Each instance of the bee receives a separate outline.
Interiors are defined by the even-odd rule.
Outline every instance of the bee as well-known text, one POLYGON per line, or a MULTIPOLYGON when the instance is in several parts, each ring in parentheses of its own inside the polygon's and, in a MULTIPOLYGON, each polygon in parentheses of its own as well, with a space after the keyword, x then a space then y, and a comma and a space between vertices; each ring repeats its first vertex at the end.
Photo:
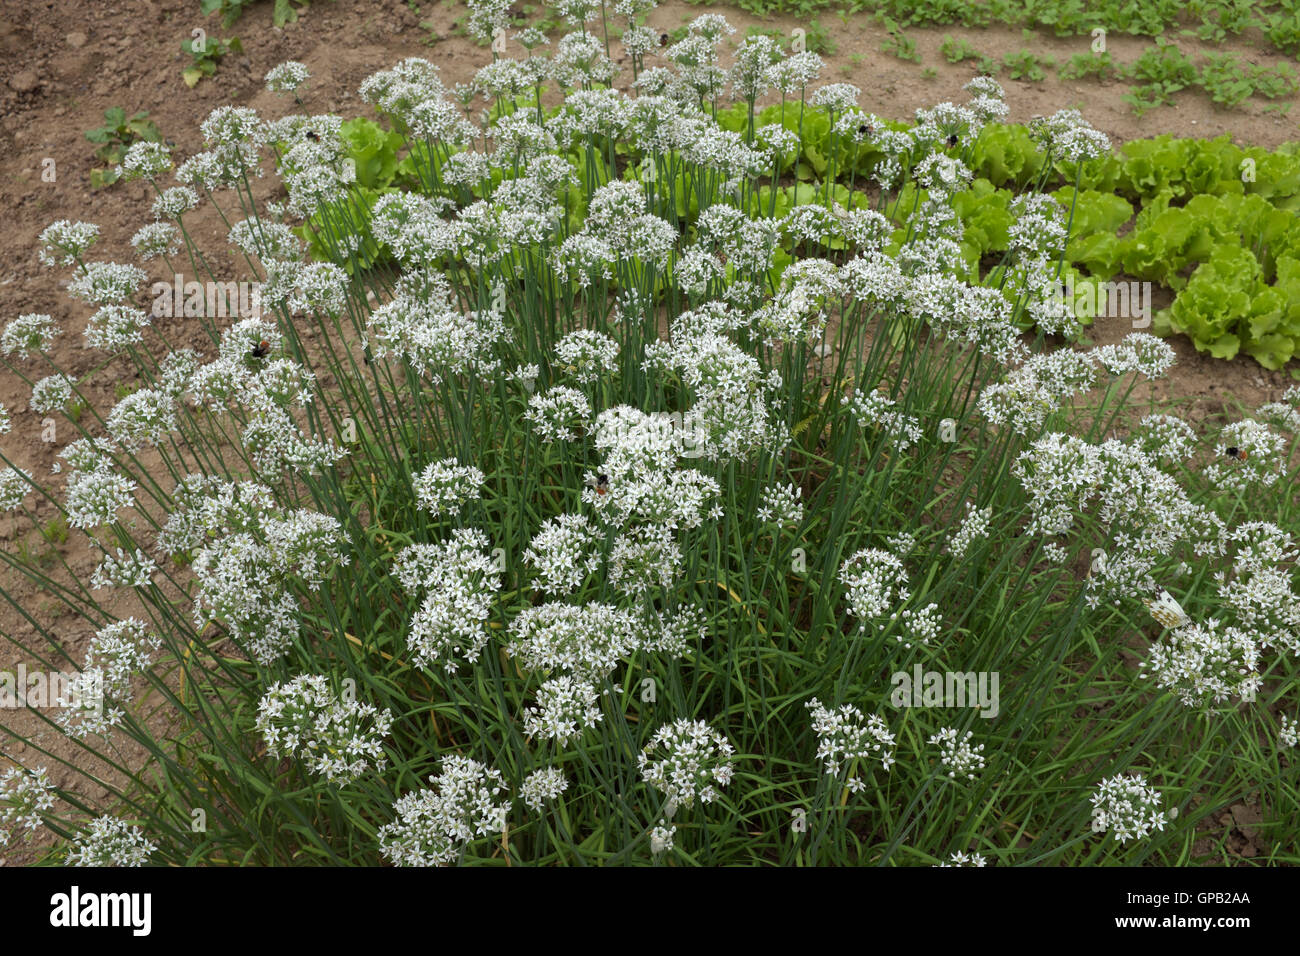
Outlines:
POLYGON ((306 138, 314 142, 320 142, 321 138, 319 134, 313 130, 309 129, 305 132, 306 138))
POLYGON ((264 358, 269 354, 271 348, 270 343, 266 340, 260 340, 251 350, 251 357, 259 359, 264 358))
POLYGON ((585 486, 594 490, 596 494, 602 496, 608 493, 609 485, 609 478, 607 474, 597 474, 595 481, 587 481, 585 486))
POLYGON ((1225 449, 1225 454, 1229 457, 1243 462, 1248 460, 1248 452, 1244 449, 1239 448, 1235 446, 1231 446, 1225 449))
POLYGON ((669 34, 665 33, 661 33, 659 37, 659 45, 662 47, 667 45, 670 39, 669 34))
POLYGON ((728 258, 724 251, 718 251, 716 254, 718 259, 723 266, 727 266, 728 262, 728 258))
POLYGON ((1193 622, 1177 601, 1162 587, 1155 598, 1144 597, 1143 601, 1152 617, 1165 628, 1175 630, 1189 625, 1193 622))
POLYGON ((864 122, 858 125, 858 133, 863 136, 870 136, 874 135, 876 131, 873 125, 867 122, 864 122))
POLYGON ((955 148, 959 142, 958 134, 954 132, 947 137, 946 142, 948 147, 955 148))

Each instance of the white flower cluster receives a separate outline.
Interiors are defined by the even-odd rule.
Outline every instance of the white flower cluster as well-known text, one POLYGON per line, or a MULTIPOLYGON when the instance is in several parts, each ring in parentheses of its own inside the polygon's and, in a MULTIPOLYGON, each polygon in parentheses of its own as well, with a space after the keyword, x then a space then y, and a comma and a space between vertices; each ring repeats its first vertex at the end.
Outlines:
POLYGON ((1235 626, 1223 627, 1216 618, 1201 623, 1192 622, 1169 631, 1151 649, 1143 667, 1143 678, 1148 670, 1159 688, 1173 690, 1186 706, 1195 707, 1210 701, 1217 703, 1234 697, 1251 701, 1262 682, 1259 672, 1259 646, 1254 633, 1235 626))
POLYGON ((976 509, 973 502, 966 501, 967 512, 956 532, 951 537, 949 543, 949 551, 956 558, 962 558, 977 539, 988 537, 988 529, 992 516, 992 506, 976 509))
POLYGON ((968 731, 960 737, 956 728, 944 727, 930 737, 927 742, 940 747, 939 761, 942 767, 947 769, 948 778, 962 776, 971 780, 975 779, 976 773, 985 767, 984 744, 971 745, 973 733, 968 731))
POLYGON ((325 676, 305 675, 271 687, 260 700, 255 726, 266 742, 269 754, 275 757, 296 757, 302 760, 310 772, 323 775, 330 784, 345 786, 367 773, 382 771, 387 765, 381 742, 391 728, 393 716, 390 710, 379 711, 375 706, 341 698, 332 690, 325 676))
POLYGON ((1018 368, 1006 375, 1003 381, 986 386, 981 392, 978 402, 979 411, 991 424, 1009 427, 1019 435, 1029 435, 1041 429, 1050 414, 1059 408, 1063 400, 1072 396, 1085 393, 1094 386, 1096 377, 1094 359, 1088 354, 1062 349, 1033 356, 1018 368))
POLYGON ((671 816, 677 807, 691 807, 697 797, 703 803, 711 803, 719 797, 718 788, 729 785, 734 772, 734 748, 723 735, 714 730, 705 722, 683 718, 659 727, 638 756, 638 766, 643 781, 663 793, 667 799, 666 816, 671 816))
POLYGON ((294 92, 306 82, 310 75, 305 65, 296 61, 285 61, 272 68, 263 79, 269 92, 294 92))
POLYGON ((59 220, 47 226, 40 236, 41 249, 39 255, 41 262, 49 267, 66 266, 80 261, 91 245, 96 241, 100 234, 99 227, 94 223, 59 220))
POLYGON ((178 228, 170 222, 154 222, 144 226, 135 233, 131 240, 131 244, 142 261, 149 261, 156 258, 173 255, 180 250, 181 238, 178 228))
POLYGON ((53 341, 61 332, 50 315, 29 313, 21 315, 7 323, 0 337, 0 350, 6 355, 18 354, 21 359, 28 359, 31 353, 42 353, 48 350, 53 341))
POLYGON ((102 628, 91 640, 81 670, 74 675, 57 701, 60 709, 54 720, 70 736, 81 740, 93 734, 107 738, 113 728, 122 724, 125 714, 122 708, 132 700, 131 678, 146 672, 152 664, 153 655, 161 641, 139 620, 129 618, 102 628))
POLYGON ((854 772, 858 766, 858 762, 878 758, 887 772, 894 763, 895 738, 879 714, 867 716, 853 704, 845 704, 833 710, 823 706, 818 698, 811 698, 806 705, 811 713, 813 729, 818 738, 817 759, 822 762, 825 773, 837 778, 842 770, 850 771, 844 785, 854 792, 861 792, 866 786, 865 781, 854 772))
POLYGON ((599 470, 608 480, 603 489, 597 475, 588 473, 581 500, 594 506, 598 518, 609 526, 624 527, 638 522, 676 530, 697 528, 709 517, 717 517, 721 512, 708 504, 721 493, 717 480, 697 469, 674 467, 677 457, 686 451, 684 436, 697 430, 684 422, 679 430, 667 416, 650 414, 628 406, 616 406, 598 414, 593 429, 595 447, 606 456, 599 470))
POLYGON ((371 346, 377 358, 395 354, 417 373, 428 376, 435 386, 448 377, 476 374, 483 377, 498 370, 499 361, 493 354, 496 345, 507 340, 510 334, 500 313, 492 310, 464 313, 452 307, 444 297, 445 280, 441 284, 434 282, 421 289, 416 281, 406 281, 391 301, 371 312, 367 322, 378 339, 371 346))
POLYGON ((764 488, 760 497, 760 504, 754 515, 761 522, 784 526, 797 526, 804 520, 804 506, 802 500, 802 488, 789 484, 784 487, 774 485, 764 488))
POLYGON ((162 191, 155 199, 151 207, 151 212, 156 220, 173 220, 180 222, 185 213, 199 206, 199 196, 193 189, 186 187, 172 187, 162 191))
POLYGON ((433 787, 404 795, 394 803, 395 821, 380 828, 377 836, 381 851, 397 866, 440 866, 453 862, 466 845, 477 837, 500 832, 505 828, 509 802, 497 803, 496 798, 506 787, 500 772, 468 757, 448 755, 443 758, 441 774, 428 778, 433 787))
POLYGON ((1261 421, 1244 420, 1227 425, 1221 433, 1215 449, 1216 459, 1203 470, 1206 477, 1220 490, 1244 493, 1253 489, 1272 487, 1285 472, 1288 441, 1261 421), (1236 454, 1228 455, 1228 448, 1236 449, 1236 454))
POLYGON ((891 619, 897 616, 901 619, 901 633, 895 635, 895 639, 909 649, 916 643, 929 645, 938 640, 942 627, 942 616, 936 603, 930 603, 924 607, 904 609, 899 615, 891 615, 891 619))
POLYGON ((536 571, 541 589, 554 596, 569 594, 578 589, 587 578, 599 569, 602 557, 595 549, 602 540, 602 535, 585 515, 564 513, 544 521, 524 553, 524 560, 536 571))
POLYGON ((555 346, 556 356, 563 370, 581 384, 589 384, 617 371, 616 361, 619 349, 618 343, 606 334, 586 329, 573 332, 561 339, 555 346))
POLYGON ((112 352, 143 342, 143 330, 151 325, 149 317, 144 311, 127 306, 108 305, 102 307, 91 316, 83 333, 85 340, 90 347, 112 352))
POLYGON ((1293 748, 1300 744, 1300 721, 1288 715, 1282 715, 1278 735, 1278 745, 1293 748))
POLYGON ((1247 522, 1232 529, 1227 535, 1232 561, 1229 571, 1220 570, 1213 573, 1221 606, 1231 610, 1240 626, 1253 635, 1262 649, 1279 648, 1294 654, 1300 653, 1300 599, 1293 583, 1293 572, 1300 553, 1291 534, 1269 522, 1247 522))
POLYGON ((962 867, 966 866, 977 867, 984 867, 988 864, 986 858, 982 855, 978 853, 967 854, 966 852, 960 851, 951 854, 949 862, 936 864, 936 866, 941 868, 948 867, 962 867))
POLYGON ((497 561, 490 551, 489 537, 479 529, 461 528, 452 531, 450 537, 441 544, 418 544, 407 546, 398 555, 392 571, 407 592, 422 601, 408 628, 407 643, 412 653, 412 664, 430 668, 436 660, 447 671, 456 671, 462 662, 474 663, 478 658, 490 637, 487 622, 496 593, 500 590, 502 575, 497 561))
POLYGON ((22 826, 25 840, 30 840, 33 833, 42 823, 42 813, 54 806, 53 787, 46 769, 42 767, 29 770, 14 765, 0 774, 0 847, 6 846, 12 840, 13 828, 22 826))
POLYGON ((32 410, 41 413, 63 410, 71 403, 74 394, 75 384, 72 379, 61 373, 56 373, 38 380, 33 386, 29 404, 32 410))
POLYGON ((61 708, 54 720, 69 737, 80 740, 95 735, 107 739, 115 727, 120 726, 126 716, 123 710, 106 699, 105 688, 105 675, 101 669, 91 667, 74 674, 55 702, 61 708))
POLYGON ((675 842, 676 826, 661 823, 650 830, 650 846, 652 854, 657 856, 670 851, 674 848, 675 842))
POLYGON ((14 466, 10 466, 0 470, 0 510, 6 511, 18 509, 26 497, 33 489, 31 474, 14 466))
POLYGON ((698 605, 679 605, 671 610, 653 613, 646 622, 644 650, 662 653, 675 658, 684 656, 697 644, 707 637, 708 628, 705 612, 698 605))
POLYGON ((509 628, 510 640, 506 647, 507 653, 520 659, 523 666, 531 670, 564 669, 581 678, 595 682, 608 676, 620 661, 640 645, 643 633, 642 621, 634 611, 599 602, 590 602, 580 606, 557 603, 551 603, 525 608, 511 622, 509 628))
POLYGON ((133 296, 140 285, 147 277, 144 271, 132 265, 104 262, 93 262, 85 265, 85 270, 69 282, 67 290, 70 295, 95 305, 108 305, 119 304, 133 296))
POLYGON ((142 828, 109 815, 102 815, 93 820, 85 834, 78 838, 67 859, 67 865, 85 867, 139 867, 144 865, 157 847, 148 841, 142 828))
POLYGON ((883 617, 893 607, 906 601, 910 596, 907 573, 900 557, 886 550, 870 548, 859 551, 844 561, 839 572, 839 580, 846 590, 851 614, 860 621, 860 626, 865 629, 869 622, 883 617))
POLYGON ((420 507, 436 517, 447 514, 456 514, 467 501, 478 499, 486 476, 478 469, 471 466, 462 466, 452 457, 428 465, 414 481, 414 490, 420 507))
POLYGON ((1197 442, 1195 432, 1189 424, 1176 416, 1165 414, 1152 414, 1144 417, 1131 437, 1147 455, 1163 463, 1173 463, 1186 460, 1194 452, 1197 442))
POLYGON ((585 289, 595 277, 614 279, 614 266, 637 258, 646 265, 663 263, 674 247, 677 233, 670 223, 646 211, 646 199, 642 186, 634 181, 615 181, 597 189, 592 196, 583 229, 564 240, 553 256, 556 271, 571 274, 585 289))
POLYGON ((697 438, 696 455, 720 462, 743 459, 763 449, 775 452, 785 447, 789 440, 789 429, 774 411, 782 407, 781 391, 783 384, 780 374, 774 369, 764 373, 757 359, 720 332, 695 329, 680 320, 673 325, 671 342, 660 341, 646 346, 645 368, 677 375, 690 391, 693 402, 682 414, 682 429, 697 438))
POLYGON ((610 585, 626 596, 641 598, 654 588, 670 591, 681 573, 683 562, 683 554, 674 537, 672 529, 661 525, 646 525, 627 530, 616 537, 609 554, 607 579, 610 585))
POLYGON ((1109 832, 1121 843, 1146 837, 1153 831, 1162 830, 1170 816, 1159 808, 1162 798, 1142 774, 1126 775, 1120 774, 1102 781, 1092 798, 1092 832, 1097 833, 1109 832))
POLYGON ((1118 345, 1101 346, 1091 350, 1091 354, 1101 366, 1105 368, 1113 375, 1122 375, 1135 372, 1153 379, 1162 377, 1176 363, 1176 354, 1168 342, 1148 333, 1136 332, 1127 335, 1118 345))
POLYGON ((301 609, 295 589, 319 590, 329 570, 351 563, 346 539, 336 518, 305 509, 285 513, 276 506, 270 489, 252 482, 235 483, 192 474, 180 482, 173 494, 176 504, 158 537, 159 548, 169 554, 193 552, 193 567, 199 587, 195 596, 194 615, 196 626, 202 627, 210 620, 221 620, 234 640, 265 664, 282 657, 299 634, 301 609))
POLYGON ((134 618, 128 618, 101 628, 89 643, 84 662, 84 670, 99 670, 103 675, 104 694, 122 703, 130 699, 130 684, 132 677, 145 672, 152 664, 153 654, 161 645, 160 639, 150 631, 145 623, 134 618))
POLYGON ((1012 464, 1011 471, 1025 489, 1032 518, 1026 531, 1049 538, 1069 533, 1084 516, 1101 523, 1112 540, 1103 549, 1107 555, 1088 580, 1088 604, 1095 608, 1104 597, 1115 602, 1150 590, 1153 569, 1181 546, 1190 546, 1197 555, 1222 554, 1223 522, 1213 512, 1190 501, 1186 490, 1138 447, 1112 438, 1096 446, 1072 435, 1053 431, 1040 438, 1012 464))
POLYGON ((177 428, 175 397, 162 390, 142 389, 121 398, 104 423, 110 435, 125 450, 133 454, 146 445, 158 446, 177 428))
POLYGON ((1030 135, 1042 150, 1054 161, 1080 163, 1110 153, 1109 139, 1105 135, 1088 124, 1077 109, 1063 109, 1048 117, 1034 117, 1029 124, 1030 135))
MULTIPOLYGON (((843 293, 839 271, 829 260, 809 258, 794 262, 783 271, 781 281, 771 302, 756 309, 751 318, 752 327, 763 334, 765 344, 775 348, 785 343, 813 344, 823 338, 830 313, 839 302, 843 293)), ((782 228, 788 232, 795 232, 794 239, 818 240, 824 235, 839 235, 838 218, 817 207, 799 206, 788 214, 782 228), (819 209, 811 218, 818 224, 808 229, 808 214, 801 211, 819 209), (801 237, 795 227, 800 220, 805 231, 801 237)))
POLYGON ((153 575, 158 570, 156 562, 137 547, 132 554, 128 554, 121 549, 115 549, 115 554, 106 553, 103 559, 91 576, 90 585, 92 589, 99 590, 115 587, 141 588, 149 585, 153 575))
POLYGON ((579 390, 566 386, 556 385, 546 392, 534 394, 529 401, 525 419, 533 425, 539 438, 545 443, 577 441, 591 421, 592 409, 588 398, 579 390))
POLYGON ((860 389, 855 388, 853 396, 841 398, 841 405, 848 407, 860 427, 879 426, 892 440, 892 444, 901 452, 920 441, 921 435, 920 423, 915 417, 893 410, 897 402, 877 390, 867 395, 860 389))
POLYGON ((133 493, 137 486, 135 481, 103 468, 85 472, 79 471, 70 476, 65 487, 67 523, 72 527, 90 529, 115 522, 119 511, 132 505, 133 493))
POLYGON ((535 707, 526 708, 524 712, 524 732, 532 736, 555 740, 560 747, 581 736, 583 732, 604 718, 599 706, 597 691, 590 682, 567 675, 560 675, 544 682, 538 690, 535 707))
POLYGON ((562 771, 557 767, 547 767, 530 773, 524 780, 519 789, 519 797, 527 807, 535 812, 540 813, 544 804, 556 800, 568 789, 569 781, 562 771))
POLYGON ((252 108, 224 106, 213 110, 200 126, 208 149, 192 156, 177 168, 175 178, 185 186, 200 186, 208 193, 220 188, 237 186, 252 176, 262 177, 263 173, 260 163, 261 148, 266 142, 267 128, 252 108))
POLYGON ((164 143, 145 140, 140 140, 131 144, 127 149, 117 170, 124 180, 129 181, 144 177, 154 182, 173 167, 169 147, 164 143))

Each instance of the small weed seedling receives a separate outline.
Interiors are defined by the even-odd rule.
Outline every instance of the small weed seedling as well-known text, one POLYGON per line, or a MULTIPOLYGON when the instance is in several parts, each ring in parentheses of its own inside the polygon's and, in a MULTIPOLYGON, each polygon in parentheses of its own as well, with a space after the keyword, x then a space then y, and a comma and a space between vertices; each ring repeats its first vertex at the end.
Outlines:
POLYGON ((182 41, 181 45, 182 51, 191 57, 191 64, 182 71, 182 77, 187 86, 193 87, 204 77, 210 77, 215 74, 218 62, 227 54, 233 52, 238 53, 242 52, 242 46, 238 37, 232 37, 227 40, 207 36, 200 30, 196 30, 196 36, 182 41))
POLYGON ((155 124, 148 118, 148 111, 140 111, 129 117, 121 107, 113 107, 104 111, 105 125, 86 131, 85 136, 90 142, 101 144, 95 152, 96 159, 103 163, 105 168, 91 170, 90 177, 92 188, 103 188, 117 181, 119 174, 116 169, 127 149, 137 141, 161 142, 161 135, 155 124))

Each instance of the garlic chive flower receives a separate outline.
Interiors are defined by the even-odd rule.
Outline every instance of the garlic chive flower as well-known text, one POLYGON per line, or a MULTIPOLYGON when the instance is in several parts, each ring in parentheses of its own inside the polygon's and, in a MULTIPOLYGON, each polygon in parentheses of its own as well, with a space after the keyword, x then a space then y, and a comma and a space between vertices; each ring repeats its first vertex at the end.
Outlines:
POLYGON ((107 262, 94 262, 86 265, 84 272, 78 274, 68 285, 68 294, 95 305, 108 305, 119 304, 133 296, 140 285, 146 278, 146 274, 136 266, 107 262))
POLYGON ((83 333, 88 346, 112 352, 141 343, 144 338, 143 331, 150 326, 150 317, 143 311, 129 306, 117 305, 104 305, 91 316, 83 333))
POLYGON ((53 787, 46 768, 26 769, 13 765, 0 774, 0 848, 9 845, 15 828, 22 827, 25 840, 30 840, 33 833, 42 824, 42 814, 54 806, 53 787))
POLYGON ((454 530, 449 539, 440 544, 420 544, 408 546, 398 553, 393 572, 407 592, 421 602, 410 623, 407 638, 412 662, 418 666, 431 667, 436 663, 447 671, 456 671, 463 662, 474 663, 489 640, 488 617, 501 583, 501 572, 496 559, 489 551, 489 538, 477 529, 462 528, 454 530))
POLYGON ((42 353, 48 350, 54 339, 61 333, 61 329, 55 325, 51 316, 44 314, 29 313, 21 315, 7 323, 0 337, 0 350, 6 355, 16 355, 25 360, 33 353, 42 353))
POLYGON ((306 82, 310 75, 305 65, 296 61, 285 61, 272 68, 263 79, 269 92, 283 92, 294 93, 306 82))
POLYGON ((154 181, 173 167, 169 148, 163 143, 148 141, 137 141, 129 146, 124 154, 118 170, 122 178, 127 181, 142 177, 154 181))
POLYGON ((80 262, 85 253, 100 235, 99 227, 94 223, 59 220, 46 227, 40 235, 41 250, 39 254, 40 261, 47 266, 65 266, 80 262))
POLYGON ((384 856, 398 866, 441 866, 453 862, 471 840, 500 832, 505 828, 509 799, 497 802, 506 787, 501 772, 470 758, 453 754, 443 757, 441 774, 428 778, 433 787, 403 795, 392 806, 397 819, 379 829, 377 837, 379 847, 384 856))
MULTIPOLYGON (((844 704, 833 710, 823 706, 815 696, 806 703, 812 718, 812 727, 818 739, 817 758, 821 763, 825 773, 838 779, 842 770, 860 768, 862 762, 873 759, 879 759, 884 770, 888 771, 894 763, 895 738, 879 714, 867 716, 853 704, 844 704)), ((865 782, 855 773, 850 773, 844 783, 852 792, 859 792, 865 788, 865 782)))
POLYGON ((546 520, 534 535, 523 556, 526 563, 537 576, 537 586, 554 597, 571 593, 600 568, 601 558, 596 550, 603 539, 603 534, 598 531, 586 515, 565 513, 546 520))
POLYGON ((927 742, 940 748, 939 762, 949 778, 963 777, 970 780, 975 779, 977 772, 985 767, 985 759, 982 753, 984 744, 972 745, 973 732, 968 731, 960 737, 956 728, 944 727, 930 737, 927 742))
POLYGON ((704 722, 683 718, 659 727, 638 756, 638 766, 642 780, 665 795, 669 814, 679 807, 691 808, 697 798, 703 803, 713 802, 720 796, 719 789, 729 785, 734 772, 734 748, 727 739, 704 722))
POLYGON ((371 772, 381 772, 387 765, 381 742, 391 729, 393 716, 390 710, 379 711, 375 706, 340 697, 329 686, 327 679, 320 675, 305 675, 269 688, 259 704, 256 728, 266 741, 269 754, 274 757, 295 757, 302 760, 309 772, 323 776, 329 784, 344 786, 371 772))
POLYGON ((1111 833, 1118 842, 1124 843, 1131 839, 1142 839, 1154 831, 1162 830, 1170 816, 1159 808, 1163 796, 1150 785, 1143 774, 1124 775, 1120 774, 1102 781, 1092 797, 1092 829, 1094 833, 1111 833))
POLYGON ((92 575, 90 583, 91 589, 100 590, 115 587, 126 587, 137 588, 149 586, 154 573, 158 570, 156 563, 139 548, 129 555, 121 549, 115 549, 115 554, 106 554, 92 575))
POLYGON ((519 797, 527 807, 537 813, 541 812, 544 804, 557 800, 569 788, 569 781, 558 767, 547 767, 529 774, 520 786, 519 797))
POLYGON ((428 465, 415 480, 414 485, 417 501, 421 508, 435 517, 457 513, 466 502, 480 498, 485 476, 480 470, 471 466, 462 466, 452 457, 428 465))
POLYGON ((142 828, 109 815, 104 815, 93 820, 85 833, 78 838, 66 861, 69 866, 114 867, 139 867, 144 865, 157 847, 147 839, 142 828))
POLYGON ((174 255, 180 248, 180 236, 175 226, 167 222, 155 222, 146 225, 136 232, 130 242, 143 262, 162 256, 174 255))
POLYGON ((571 740, 580 738, 584 731, 604 719, 599 706, 597 693, 592 683, 566 675, 559 675, 544 682, 537 692, 536 706, 525 708, 523 720, 524 732, 530 736, 555 740, 561 748, 571 740))

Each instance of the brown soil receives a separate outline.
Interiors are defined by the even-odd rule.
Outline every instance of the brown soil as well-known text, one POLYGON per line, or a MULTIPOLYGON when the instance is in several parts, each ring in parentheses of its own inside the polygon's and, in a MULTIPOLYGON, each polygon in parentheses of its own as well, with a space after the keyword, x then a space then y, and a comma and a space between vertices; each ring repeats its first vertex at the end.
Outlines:
MULTIPOLYGON (((198 0, 135 0, 125 3, 7 5, 0 13, 0 204, 6 219, 0 235, 0 324, 26 312, 50 313, 65 330, 54 348, 53 361, 72 375, 85 374, 101 357, 83 346, 80 333, 90 310, 65 296, 66 273, 39 264, 36 237, 52 220, 65 219, 97 222, 102 232, 91 258, 134 262, 128 239, 149 219, 147 187, 131 183, 93 191, 88 177, 96 164, 84 131, 101 125, 104 109, 146 110, 182 159, 198 149, 198 123, 219 104, 248 105, 275 117, 286 109, 285 101, 264 91, 262 78, 269 68, 291 58, 306 63, 313 75, 303 101, 308 111, 369 115, 355 93, 363 77, 412 55, 436 62, 449 84, 468 80, 489 55, 467 38, 452 36, 454 21, 465 9, 449 0, 422 4, 418 14, 405 4, 338 0, 316 3, 284 30, 272 27, 270 2, 255 5, 229 32, 199 12, 198 0), (215 76, 190 89, 183 83, 180 44, 197 26, 214 35, 241 37, 244 52, 223 59, 215 76), (41 176, 54 160, 54 182, 41 176)), ((918 65, 879 52, 886 31, 863 15, 841 19, 829 11, 820 16, 836 48, 821 79, 852 82, 863 89, 861 106, 884 116, 901 117, 942 100, 962 101, 974 64, 949 65, 938 53, 944 33, 969 40, 978 51, 998 58, 1027 46, 1018 29, 911 30, 924 60, 918 65)), ((1053 73, 1034 84, 1003 79, 1014 121, 1072 106, 1117 142, 1162 133, 1208 136, 1231 133, 1242 143, 1272 147, 1297 136, 1296 125, 1254 103, 1224 113, 1198 93, 1180 93, 1176 105, 1136 119, 1123 102, 1124 84, 1057 80, 1053 73)), ((1156 397, 1185 396, 1194 419, 1221 414, 1238 401, 1250 406, 1279 398, 1290 378, 1244 359, 1226 363, 1197 354, 1187 339, 1172 340, 1180 360, 1171 380, 1155 385, 1156 397)), ((0 734, 0 755, 20 764, 49 766, 54 782, 99 805, 110 796, 60 760, 113 780, 102 766, 31 712, 8 711, 2 720, 31 743, 25 744, 0 734)), ((0 372, 0 401, 12 414, 13 430, 4 440, 5 455, 40 478, 49 475, 59 449, 78 436, 64 423, 54 441, 42 441, 42 417, 27 407, 31 389, 12 373, 0 372)), ((93 628, 73 615, 58 616, 58 606, 30 582, 0 568, 0 588, 53 631, 70 658, 80 662, 93 628)), ((46 544, 24 518, 0 517, 0 547, 53 551, 84 581, 99 559, 76 533, 61 545, 46 544)), ((19 646, 46 652, 38 633, 7 604, 0 609, 0 640, 0 671, 38 663, 19 646)), ((787 31, 810 25, 792 17, 758 18, 728 7, 712 7, 738 27, 737 38, 750 26, 787 31)), ((221 220, 207 208, 189 227, 207 251, 227 248, 221 220)), ((1059 63, 1088 48, 1090 37, 1059 39, 1048 36, 1032 40, 1034 53, 1054 55, 1059 63)), ((705 7, 670 1, 651 14, 650 23, 669 31, 704 11, 705 7)), ((0 850, 0 865, 30 862, 49 834, 0 850)), ((1149 41, 1116 35, 1109 46, 1117 60, 1131 61, 1149 41)), ((1099 343, 1117 341, 1130 331, 1126 320, 1104 320, 1090 334, 1099 343)), ((111 406, 113 376, 100 374, 87 394, 99 410, 111 406)), ((174 345, 186 345, 192 329, 175 320, 161 320, 161 329, 174 345)), ((1238 45, 1251 64, 1272 66, 1287 59, 1282 55, 1238 45)), ((19 367, 33 380, 51 372, 35 357, 19 367)), ((43 523, 58 513, 50 503, 37 503, 33 513, 43 523)), ((1221 49, 1178 40, 1189 53, 1221 49)), ((138 767, 141 755, 126 751, 120 758, 138 767)))

